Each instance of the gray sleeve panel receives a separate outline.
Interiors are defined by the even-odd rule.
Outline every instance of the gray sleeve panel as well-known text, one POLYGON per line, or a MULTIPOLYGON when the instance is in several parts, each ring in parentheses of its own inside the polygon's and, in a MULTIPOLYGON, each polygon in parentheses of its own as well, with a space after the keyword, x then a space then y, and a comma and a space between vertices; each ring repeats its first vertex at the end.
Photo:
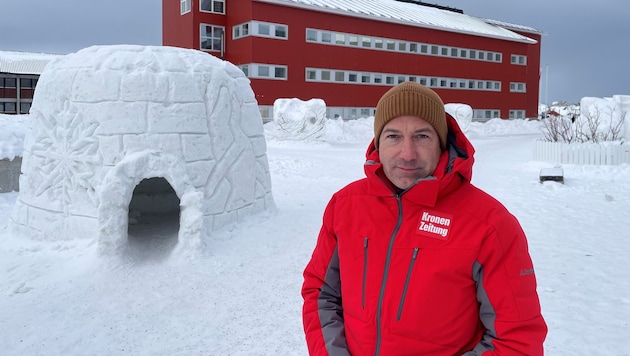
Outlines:
POLYGON ((496 313, 490 302, 486 291, 483 284, 483 267, 477 260, 473 265, 472 275, 477 287, 477 299, 480 304, 480 309, 479 311, 480 319, 486 330, 481 341, 477 344, 473 350, 464 354, 466 356, 482 355, 485 351, 494 351, 493 339, 494 341, 497 336, 495 327, 496 313))
POLYGON ((341 285, 339 267, 339 260, 337 248, 335 248, 326 273, 324 283, 321 288, 318 300, 319 317, 322 328, 322 332, 328 354, 331 356, 349 356, 350 354, 347 348, 347 343, 345 335, 341 293, 341 285))

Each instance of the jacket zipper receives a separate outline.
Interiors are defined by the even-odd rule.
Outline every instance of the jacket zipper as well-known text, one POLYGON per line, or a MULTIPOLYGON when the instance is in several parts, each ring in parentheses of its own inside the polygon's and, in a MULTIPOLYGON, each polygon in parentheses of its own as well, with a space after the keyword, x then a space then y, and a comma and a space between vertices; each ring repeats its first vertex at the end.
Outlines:
POLYGON ((378 356, 380 351, 382 332, 381 320, 382 316, 382 308, 386 284, 390 266, 393 247, 395 238, 402 223, 402 200, 400 194, 396 194, 395 196, 397 200, 398 210, 398 218, 394 229, 390 238, 386 258, 383 276, 379 294, 376 317, 376 332, 375 355, 378 356))
POLYGON ((408 289, 409 284, 414 265, 419 251, 419 247, 415 247, 413 251, 411 261, 409 266, 407 275, 405 281, 399 307, 397 314, 396 321, 399 321, 401 317, 404 303, 406 298, 406 294, 408 289))
POLYGON ((363 270, 362 291, 362 297, 361 301, 362 309, 365 309, 365 294, 367 279, 368 256, 368 237, 364 237, 364 253, 363 270))

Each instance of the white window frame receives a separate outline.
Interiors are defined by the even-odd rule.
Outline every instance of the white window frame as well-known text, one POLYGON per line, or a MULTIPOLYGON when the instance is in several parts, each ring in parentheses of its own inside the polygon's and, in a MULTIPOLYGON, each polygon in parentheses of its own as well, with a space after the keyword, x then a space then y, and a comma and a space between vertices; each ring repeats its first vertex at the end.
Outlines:
POLYGON ((511 64, 517 65, 521 65, 526 66, 527 64, 527 57, 523 55, 512 54, 511 57, 511 64))
POLYGON ((199 8, 200 12, 204 13, 225 14, 225 0, 206 0, 210 5, 210 10, 204 10, 202 6, 204 2, 204 0, 199 0, 199 8), (223 11, 215 11, 215 6, 219 4, 223 5, 221 6, 223 11))
POLYGON ((273 64, 253 63, 249 63, 247 64, 243 64, 238 66, 248 78, 264 79, 273 80, 288 80, 288 66, 284 65, 273 64))
POLYGON ((223 53, 224 49, 225 37, 225 29, 223 26, 219 26, 208 24, 201 23, 200 26, 199 46, 200 50, 204 51, 213 52, 219 52, 223 53), (212 35, 209 37, 204 34, 208 31, 203 30, 206 27, 212 27, 212 35), (204 48, 203 45, 205 39, 211 41, 211 48, 204 48), (221 29, 222 35, 221 37, 215 37, 215 29, 221 29), (219 49, 215 48, 215 40, 219 39, 219 49))
POLYGON ((525 119, 526 117, 526 111, 524 110, 510 110, 509 113, 509 119, 525 119))
POLYGON ((183 15, 187 13, 191 12, 191 0, 181 0, 180 3, 180 14, 183 15))
POLYGON ((232 31, 232 37, 234 40, 250 36, 250 24, 251 23, 248 22, 244 23, 233 26, 232 31))
POLYGON ((518 82, 511 82, 510 85, 510 92, 525 93, 526 91, 526 83, 518 82))

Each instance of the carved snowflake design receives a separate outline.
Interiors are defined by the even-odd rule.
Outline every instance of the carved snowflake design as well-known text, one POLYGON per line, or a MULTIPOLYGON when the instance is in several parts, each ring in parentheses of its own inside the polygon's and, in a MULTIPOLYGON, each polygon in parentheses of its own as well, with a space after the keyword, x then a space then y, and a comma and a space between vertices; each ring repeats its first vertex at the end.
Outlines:
POLYGON ((81 114, 65 109, 53 118, 47 115, 40 115, 36 136, 32 150, 32 155, 40 158, 43 163, 34 168, 41 179, 35 183, 34 194, 39 196, 46 192, 54 199, 62 200, 64 212, 68 216, 68 206, 72 201, 73 195, 80 191, 84 191, 92 202, 98 201, 92 181, 95 173, 93 168, 98 162, 98 138, 93 135, 98 126, 98 122, 85 120, 81 114))

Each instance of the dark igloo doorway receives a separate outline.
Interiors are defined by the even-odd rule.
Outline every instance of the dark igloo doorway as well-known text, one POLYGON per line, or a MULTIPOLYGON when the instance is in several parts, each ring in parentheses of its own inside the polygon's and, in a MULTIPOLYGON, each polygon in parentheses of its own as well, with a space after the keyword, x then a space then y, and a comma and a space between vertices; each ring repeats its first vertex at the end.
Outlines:
POLYGON ((153 259, 167 256, 173 249, 178 241, 178 233, 180 226, 180 201, 174 189, 164 177, 154 177, 142 180, 134 189, 128 209, 128 241, 131 251, 140 257, 153 259))

